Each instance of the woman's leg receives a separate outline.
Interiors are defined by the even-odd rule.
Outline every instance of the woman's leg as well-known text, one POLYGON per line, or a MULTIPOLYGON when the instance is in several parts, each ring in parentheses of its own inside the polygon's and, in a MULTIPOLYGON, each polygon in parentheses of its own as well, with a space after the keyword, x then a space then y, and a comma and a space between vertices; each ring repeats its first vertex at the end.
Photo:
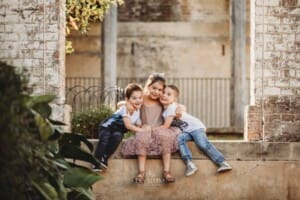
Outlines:
POLYGON ((139 171, 136 177, 133 179, 135 183, 144 183, 145 177, 146 179, 145 174, 145 169, 146 159, 146 155, 138 155, 138 167, 139 171))
POLYGON ((170 171, 171 155, 170 153, 165 153, 167 154, 163 154, 162 157, 164 170, 163 171, 163 178, 166 183, 170 183, 175 182, 175 178, 172 175, 170 171))
POLYGON ((146 159, 146 155, 138 155, 138 168, 140 172, 144 172, 145 171, 146 159))
POLYGON ((170 171, 170 166, 171 158, 171 154, 167 153, 169 154, 164 154, 162 155, 163 167, 164 171, 170 171))

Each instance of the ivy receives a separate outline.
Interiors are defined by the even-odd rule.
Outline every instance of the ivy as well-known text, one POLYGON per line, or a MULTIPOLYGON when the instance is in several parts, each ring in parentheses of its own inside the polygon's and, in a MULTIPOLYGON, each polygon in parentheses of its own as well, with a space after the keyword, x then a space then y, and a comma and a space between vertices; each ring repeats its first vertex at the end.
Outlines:
MULTIPOLYGON (((66 35, 68 36, 73 31, 77 31, 81 33, 81 34, 85 34, 88 32, 89 28, 89 24, 92 22, 100 22, 103 20, 105 13, 109 10, 110 6, 115 5, 115 6, 122 5, 124 1, 122 0, 66 0, 66 35)), ((66 53, 72 53, 74 50, 72 46, 72 42, 67 40, 66 41, 66 53)))

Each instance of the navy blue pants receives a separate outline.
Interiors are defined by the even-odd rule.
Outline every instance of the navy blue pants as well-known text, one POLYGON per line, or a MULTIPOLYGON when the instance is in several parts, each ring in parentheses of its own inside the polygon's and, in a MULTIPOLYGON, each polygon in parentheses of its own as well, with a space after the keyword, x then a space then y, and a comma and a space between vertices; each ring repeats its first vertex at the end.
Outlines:
POLYGON ((107 159, 115 152, 118 146, 122 140, 124 133, 110 128, 100 127, 99 129, 99 133, 98 138, 99 136, 99 141, 96 149, 95 156, 96 158, 100 159, 103 157, 107 159))

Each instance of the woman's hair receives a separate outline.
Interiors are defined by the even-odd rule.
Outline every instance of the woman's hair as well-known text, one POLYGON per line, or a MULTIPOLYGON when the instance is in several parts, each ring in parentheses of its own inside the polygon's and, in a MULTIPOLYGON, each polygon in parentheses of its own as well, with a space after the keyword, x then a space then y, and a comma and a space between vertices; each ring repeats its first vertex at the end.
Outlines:
POLYGON ((140 91, 142 92, 143 90, 141 86, 135 83, 130 83, 126 86, 125 91, 125 97, 129 99, 133 92, 136 91, 140 91))
POLYGON ((146 88, 157 82, 161 82, 165 88, 166 79, 165 81, 165 79, 163 75, 163 74, 158 73, 154 73, 152 74, 148 77, 148 78, 146 82, 145 87, 146 88))

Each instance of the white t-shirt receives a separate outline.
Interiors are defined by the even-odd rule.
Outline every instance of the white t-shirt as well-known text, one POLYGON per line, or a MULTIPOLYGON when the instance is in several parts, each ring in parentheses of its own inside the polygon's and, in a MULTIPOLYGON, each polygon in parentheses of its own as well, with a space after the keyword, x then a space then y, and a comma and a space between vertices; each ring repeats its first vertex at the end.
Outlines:
MULTIPOLYGON (((181 117, 179 120, 175 120, 176 122, 171 124, 176 126, 179 128, 184 132, 191 132, 197 129, 201 129, 200 128, 207 130, 205 126, 200 120, 185 112, 183 112, 181 117)), ((176 109, 178 105, 176 103, 172 103, 164 110, 163 114, 162 114, 164 119, 165 119, 170 116, 175 116, 176 114, 176 109)))
POLYGON ((140 110, 136 110, 130 115, 127 111, 127 109, 125 105, 123 105, 106 121, 102 124, 103 127, 107 127, 112 124, 112 123, 121 120, 124 124, 123 117, 127 117, 131 120, 130 121, 132 124, 141 125, 140 112, 140 110))

